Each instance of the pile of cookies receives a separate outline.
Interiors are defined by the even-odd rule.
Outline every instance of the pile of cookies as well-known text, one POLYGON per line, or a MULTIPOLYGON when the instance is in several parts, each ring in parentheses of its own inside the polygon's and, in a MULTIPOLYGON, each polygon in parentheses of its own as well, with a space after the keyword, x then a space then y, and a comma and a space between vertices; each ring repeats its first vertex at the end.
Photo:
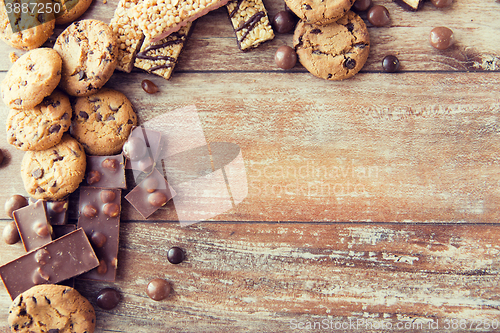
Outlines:
POLYGON ((305 1, 293 0, 285 0, 286 6, 301 19, 295 27, 293 39, 293 45, 299 61, 308 71, 318 77, 330 80, 342 80, 352 77, 362 69, 369 55, 370 41, 368 30, 362 18, 350 10, 355 0, 332 0, 319 2, 312 0, 305 1))

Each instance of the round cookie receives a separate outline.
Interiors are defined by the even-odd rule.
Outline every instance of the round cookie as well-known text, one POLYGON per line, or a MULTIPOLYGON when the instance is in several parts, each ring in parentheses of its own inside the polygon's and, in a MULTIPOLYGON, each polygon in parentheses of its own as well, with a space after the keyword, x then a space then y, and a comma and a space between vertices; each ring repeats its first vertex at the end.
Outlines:
POLYGON ((54 48, 60 55, 63 60, 62 71, 62 75, 60 83, 60 87, 73 96, 88 96, 94 93, 104 85, 112 75, 117 64, 117 52, 118 48, 115 36, 113 32, 109 26, 103 22, 89 19, 75 22, 66 28, 58 37, 55 43, 54 48))
POLYGON ((124 144, 128 137, 133 126, 137 125, 137 117, 130 102, 125 95, 118 91, 107 88, 104 88, 90 96, 76 98, 73 108, 74 114, 70 131, 73 136, 84 146, 86 152, 91 155, 112 155, 120 153, 124 144))
POLYGON ((77 189, 85 174, 86 164, 86 155, 80 143, 68 134, 64 134, 60 142, 56 145, 46 150, 38 151, 27 151, 23 158, 21 166, 21 174, 25 189, 32 198, 54 201, 62 199, 77 189))
POLYGON ((61 333, 82 332, 93 333, 95 329, 96 319, 95 311, 91 303, 76 290, 68 286, 51 284, 44 284, 35 286, 17 296, 12 303, 9 309, 8 322, 9 326, 13 332, 25 333, 32 332, 57 332, 61 333))
POLYGON ((364 22, 358 15, 350 11, 336 22, 326 25, 321 26, 313 24, 308 24, 303 21, 298 22, 293 38, 293 43, 300 63, 310 72, 316 76, 329 80, 342 80, 351 77, 361 70, 365 63, 368 57, 370 45, 369 33, 364 22))
POLYGON ((61 77, 61 70, 62 62, 61 58, 57 52, 50 48, 40 48, 29 51, 19 58, 13 65, 7 73, 0 86, 3 101, 11 108, 16 109, 27 109, 32 108, 41 103, 45 97, 50 95, 58 85, 61 77))
POLYGON ((344 15, 352 6, 356 0, 284 0, 289 9, 293 11, 299 18, 308 23, 322 25, 334 22, 344 15))
POLYGON ((0 0, 0 39, 1 39, 12 47, 23 50, 31 50, 42 46, 52 34, 55 26, 54 14, 35 10, 33 14, 30 13, 15 14, 13 10, 11 15, 17 16, 16 25, 18 28, 18 32, 13 32, 6 9, 4 0, 0 0))
POLYGON ((72 22, 79 17, 88 9, 92 2, 92 0, 63 0, 65 10, 64 14, 57 17, 55 23, 59 25, 66 24, 72 22))
POLYGON ((19 110, 11 109, 6 123, 7 139, 9 143, 21 150, 44 150, 53 146, 60 142, 63 135, 69 128, 71 124, 72 108, 68 97, 57 88, 51 95, 47 97, 38 105, 31 109, 23 110, 19 110))

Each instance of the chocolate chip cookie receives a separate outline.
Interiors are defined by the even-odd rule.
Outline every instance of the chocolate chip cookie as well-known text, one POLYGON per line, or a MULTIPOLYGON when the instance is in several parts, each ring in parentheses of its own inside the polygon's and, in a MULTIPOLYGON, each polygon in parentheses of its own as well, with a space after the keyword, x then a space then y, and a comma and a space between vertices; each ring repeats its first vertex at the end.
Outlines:
POLYGON ((303 21, 299 22, 296 27, 293 38, 293 43, 300 62, 307 70, 316 76, 329 80, 340 80, 349 78, 356 74, 364 65, 368 57, 370 45, 370 40, 368 31, 364 22, 358 15, 350 11, 336 22, 326 25, 309 24, 303 21))
POLYGON ((67 286, 50 284, 44 285, 37 285, 24 292, 15 298, 9 310, 8 322, 12 332, 28 333, 29 332, 49 332, 68 333, 72 332, 93 333, 95 329, 96 318, 94 309, 88 300, 73 288, 67 286))
POLYGON ((89 19, 75 22, 70 25, 59 35, 55 43, 54 48, 61 56, 63 60, 60 87, 72 96, 88 96, 94 93, 104 85, 109 79, 115 70, 117 63, 117 56, 118 48, 115 35, 109 26, 103 22, 96 20, 89 19))
MULTIPOLYGON (((45 11, 35 10, 32 12, 23 13, 20 11, 16 14, 14 10, 11 10, 11 14, 7 15, 7 11, 4 0, 0 0, 0 38, 5 42, 11 46, 23 50, 31 50, 42 46, 52 34, 55 26, 54 15, 53 13, 48 13, 45 11), (16 16, 15 31, 13 31, 9 20, 9 16, 16 16)), ((14 4, 11 0, 9 4, 14 4)))
POLYGON ((56 17, 56 24, 60 25, 65 24, 72 22, 82 15, 88 8, 91 4, 93 0, 61 0, 62 4, 64 8, 64 13, 56 17))
POLYGON ((68 134, 64 134, 60 142, 55 146, 45 150, 39 151, 27 151, 23 158, 21 166, 21 174, 25 189, 32 198, 55 201, 63 198, 77 189, 85 174, 86 162, 86 155, 80 143, 68 134))
POLYGON ((72 109, 69 99, 64 93, 57 89, 47 97, 38 105, 31 109, 23 110, 19 110, 11 109, 6 123, 7 139, 9 143, 21 150, 44 150, 53 146, 60 142, 63 135, 69 128, 71 123, 72 109))
POLYGON ((308 23, 322 25, 334 22, 344 15, 352 6, 356 0, 285 0, 286 5, 300 18, 304 21, 308 23))
POLYGON ((84 146, 86 152, 91 155, 111 155, 118 154, 122 149, 123 145, 127 139, 131 130, 137 123, 137 117, 132 105, 125 95, 115 90, 104 88, 94 94, 86 97, 79 97, 75 100, 74 107, 74 115, 70 131, 73 136, 84 146))
POLYGON ((59 83, 61 76, 61 70, 62 62, 61 58, 57 52, 50 48, 39 48, 30 51, 19 58, 13 65, 7 73, 0 86, 3 101, 12 109, 27 109, 32 108, 42 102, 44 98, 52 93, 59 83))

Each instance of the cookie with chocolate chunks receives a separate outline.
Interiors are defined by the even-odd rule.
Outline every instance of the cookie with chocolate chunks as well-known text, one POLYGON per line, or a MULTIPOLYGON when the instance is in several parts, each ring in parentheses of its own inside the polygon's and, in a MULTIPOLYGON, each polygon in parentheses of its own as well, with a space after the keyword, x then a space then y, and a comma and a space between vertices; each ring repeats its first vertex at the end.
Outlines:
POLYGON ((344 15, 351 8, 355 1, 356 0, 284 0, 289 9, 295 13, 299 18, 308 23, 322 25, 334 22, 344 15))
POLYGON ((118 154, 121 150, 130 133, 131 129, 137 124, 137 117, 132 105, 125 95, 118 91, 107 88, 103 88, 98 92, 90 96, 76 98, 74 105, 74 115, 70 131, 73 136, 83 145, 86 152, 91 155, 97 155, 101 156, 118 154))
POLYGON ((368 31, 364 22, 358 15, 350 11, 336 22, 326 25, 309 24, 303 21, 299 22, 294 33, 293 42, 300 63, 310 72, 318 77, 329 80, 341 80, 349 78, 355 75, 364 65, 368 57, 370 45, 370 40, 368 31))
POLYGON ((91 303, 76 290, 67 286, 51 284, 33 286, 15 298, 9 310, 8 322, 10 327, 13 332, 85 332, 90 333, 94 332, 96 320, 95 311, 91 303))
POLYGON ((109 79, 113 73, 117 65, 117 55, 118 49, 116 37, 110 27, 106 24, 98 20, 89 19, 75 22, 66 28, 58 37, 55 43, 54 48, 60 55, 63 60, 60 87, 73 96, 88 96, 94 93, 102 87, 109 79))
POLYGON ((40 151, 30 151, 26 152, 23 158, 21 166, 21 174, 25 189, 29 195, 36 199, 51 200, 59 200, 63 198, 76 190, 83 179, 85 174, 86 164, 86 155, 80 143, 68 134, 64 134, 60 142, 53 147, 40 151))
POLYGON ((11 109, 6 122, 7 140, 10 144, 23 151, 32 150, 44 150, 53 146, 60 142, 63 135, 70 127, 72 114, 72 108, 68 97, 57 88, 51 95, 47 97, 38 105, 33 108, 24 110, 19 110, 11 109))

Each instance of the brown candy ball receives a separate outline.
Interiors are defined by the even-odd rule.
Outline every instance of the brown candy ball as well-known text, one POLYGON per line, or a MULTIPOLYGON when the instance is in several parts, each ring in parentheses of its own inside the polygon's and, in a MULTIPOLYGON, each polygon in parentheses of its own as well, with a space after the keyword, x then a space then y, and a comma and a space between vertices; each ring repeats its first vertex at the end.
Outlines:
POLYGON ((453 0, 431 0, 431 2, 435 7, 439 8, 443 8, 451 6, 453 2, 453 0))
POLYGON ((142 89, 149 94, 153 94, 157 92, 159 90, 155 83, 154 83, 151 81, 146 79, 141 82, 142 89))
POLYGON ((20 238, 17 227, 14 221, 11 221, 4 227, 2 236, 5 242, 6 243, 10 245, 17 243, 20 239, 20 238))
POLYGON ((4 154, 2 150, 0 148, 0 165, 1 165, 4 159, 4 154))
POLYGON ((99 293, 97 297, 96 304, 101 308, 106 310, 110 310, 114 308, 118 305, 120 299, 120 295, 118 291, 112 288, 103 288, 99 293))
POLYGON ((157 278, 152 280, 151 280, 148 285, 146 291, 147 295, 152 299, 156 301, 160 301, 168 297, 171 292, 171 286, 169 282, 163 279, 157 278))
POLYGON ((450 29, 446 27, 436 27, 431 30, 429 38, 430 44, 435 48, 440 50, 444 50, 450 47, 454 42, 454 38, 453 31, 450 29))
POLYGON ((373 25, 379 27, 389 25, 390 21, 390 16, 389 12, 386 8, 386 7, 379 5, 373 5, 368 12, 368 16, 367 17, 369 22, 373 25))
POLYGON ((296 21, 295 16, 290 11, 284 10, 279 12, 274 16, 272 21, 272 25, 275 31, 282 34, 290 32, 295 29, 296 21))
POLYGON ((23 196, 17 194, 12 196, 6 201, 5 206, 5 211, 7 215, 11 218, 13 218, 13 212, 16 210, 26 206, 29 204, 27 199, 23 196))
POLYGON ((372 5, 372 0, 356 0, 354 3, 352 8, 356 11, 360 12, 368 10, 372 5))
POLYGON ((175 246, 171 248, 170 248, 168 252, 167 253, 167 259, 170 263, 174 264, 178 264, 182 262, 185 258, 184 251, 180 248, 175 246))
POLYGON ((283 45, 278 48, 275 54, 275 61, 277 66, 283 69, 290 69, 294 67, 297 61, 297 55, 294 49, 289 46, 285 45, 283 45))

